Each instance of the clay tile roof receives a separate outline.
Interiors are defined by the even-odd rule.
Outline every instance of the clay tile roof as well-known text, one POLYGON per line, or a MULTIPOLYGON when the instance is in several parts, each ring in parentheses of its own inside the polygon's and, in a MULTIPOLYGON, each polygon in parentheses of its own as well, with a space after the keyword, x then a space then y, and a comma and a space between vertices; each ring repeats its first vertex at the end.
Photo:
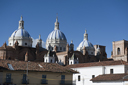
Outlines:
POLYGON ((121 64, 126 65, 128 65, 127 62, 123 61, 101 61, 99 62, 84 63, 76 64, 66 66, 66 67, 71 68, 76 68, 85 67, 98 66, 103 66, 116 65, 123 65, 121 64))
POLYGON ((0 68, 2 68, 10 70, 8 66, 8 64, 11 64, 15 71, 16 70, 26 70, 27 68, 27 63, 28 65, 28 70, 33 71, 38 71, 53 72, 57 72, 72 73, 77 73, 77 72, 73 70, 66 67, 60 65, 56 63, 51 63, 37 62, 29 62, 21 61, 7 60, 0 60, 0 68))
POLYGON ((100 75, 90 80, 91 81, 120 81, 124 80, 127 81, 128 79, 124 79, 127 78, 128 77, 128 74, 103 74, 105 75, 100 75), (127 76, 127 77, 126 77, 126 76, 127 76))

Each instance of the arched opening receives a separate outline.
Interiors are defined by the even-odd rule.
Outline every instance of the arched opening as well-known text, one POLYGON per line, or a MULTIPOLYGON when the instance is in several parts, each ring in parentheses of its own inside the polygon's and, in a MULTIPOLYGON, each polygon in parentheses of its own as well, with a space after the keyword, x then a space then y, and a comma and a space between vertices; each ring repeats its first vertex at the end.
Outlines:
POLYGON ((51 62, 52 64, 52 60, 51 58, 51 62))
POLYGON ((72 61, 71 64, 72 66, 72 61))
POLYGON ((11 57, 7 58, 10 60, 11 60, 11 57))
POLYGON ((120 55, 120 48, 117 48, 117 55, 120 55))

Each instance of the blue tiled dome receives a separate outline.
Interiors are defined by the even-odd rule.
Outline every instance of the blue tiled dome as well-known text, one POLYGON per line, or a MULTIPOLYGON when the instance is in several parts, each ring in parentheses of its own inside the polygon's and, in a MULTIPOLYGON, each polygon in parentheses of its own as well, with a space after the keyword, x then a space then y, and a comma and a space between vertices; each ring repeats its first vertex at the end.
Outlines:
POLYGON ((83 48, 84 46, 87 47, 93 47, 92 43, 87 40, 84 40, 79 44, 78 48, 83 48))
POLYGON ((11 37, 27 37, 27 38, 31 37, 27 31, 23 29, 17 29, 19 30, 15 30, 12 34, 11 37))
POLYGON ((48 36, 47 40, 50 39, 58 39, 63 40, 67 40, 63 32, 61 32, 58 28, 57 30, 53 30, 48 36))

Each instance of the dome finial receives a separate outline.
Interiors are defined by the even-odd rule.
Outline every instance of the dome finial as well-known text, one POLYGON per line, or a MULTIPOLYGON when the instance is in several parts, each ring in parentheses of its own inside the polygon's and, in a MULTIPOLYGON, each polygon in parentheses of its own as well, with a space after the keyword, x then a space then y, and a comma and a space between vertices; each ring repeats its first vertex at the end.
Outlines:
POLYGON ((41 35, 39 33, 39 39, 41 39, 41 35))
POLYGON ((56 22, 58 22, 58 12, 56 15, 56 22))
POLYGON ((84 39, 87 40, 88 40, 88 37, 87 30, 85 30, 84 39))
POLYGON ((57 13, 55 25, 55 29, 54 27, 55 30, 59 30, 59 26, 58 17, 58 13, 57 13))
POLYGON ((22 22, 23 18, 21 14, 21 19, 20 19, 22 22))
POLYGON ((73 40, 71 40, 71 43, 73 43, 73 40))
POLYGON ((24 23, 22 15, 21 15, 19 23, 19 29, 24 29, 24 23))

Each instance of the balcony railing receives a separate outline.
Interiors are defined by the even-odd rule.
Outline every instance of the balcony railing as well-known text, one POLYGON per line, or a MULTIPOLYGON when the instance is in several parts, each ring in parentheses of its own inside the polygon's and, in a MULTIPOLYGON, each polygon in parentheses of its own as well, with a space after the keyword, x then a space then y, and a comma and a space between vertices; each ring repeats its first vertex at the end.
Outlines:
POLYGON ((29 79, 25 80, 26 79, 22 79, 22 84, 29 84, 29 79))
POLYGON ((48 84, 48 80, 42 79, 41 80, 41 84, 48 84))
POLYGON ((5 84, 12 84, 13 83, 13 79, 5 79, 5 84))
POLYGON ((74 82, 70 80, 60 80, 60 85, 76 85, 75 82, 74 82))

